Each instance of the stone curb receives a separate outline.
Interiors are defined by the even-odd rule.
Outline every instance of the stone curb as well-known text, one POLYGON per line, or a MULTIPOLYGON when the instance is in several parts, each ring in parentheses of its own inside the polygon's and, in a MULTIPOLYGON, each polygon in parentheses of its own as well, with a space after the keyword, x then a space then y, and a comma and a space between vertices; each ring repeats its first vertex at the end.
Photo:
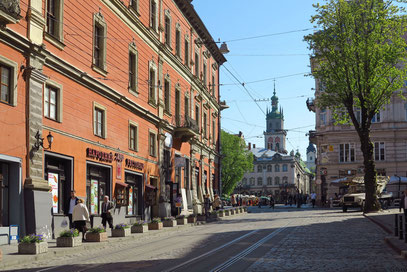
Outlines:
MULTIPOLYGON (((400 239, 394 236, 388 236, 390 237, 385 237, 384 240, 387 245, 399 254, 402 258, 407 259, 407 251, 403 250, 399 244, 400 239)), ((363 216, 383 229, 386 233, 391 235, 393 233, 389 228, 379 221, 375 219, 371 216, 364 214, 363 215, 363 216)))
MULTIPOLYGON (((145 233, 139 233, 131 234, 131 236, 125 237, 113 237, 109 236, 109 240, 107 242, 91 243, 92 242, 84 243, 80 247, 68 248, 59 248, 53 247, 49 248, 47 253, 36 255, 24 255, 24 259, 19 258, 15 259, 5 260, 4 256, 11 255, 23 256, 16 253, 12 253, 6 254, 3 251, 3 259, 0 263, 0 270, 10 269, 14 266, 28 263, 36 261, 43 260, 55 256, 62 256, 67 254, 76 253, 87 250, 98 249, 102 248, 107 247, 112 243, 119 243, 124 241, 128 241, 132 239, 146 238, 150 236, 155 236, 160 237, 162 233, 179 230, 184 228, 207 224, 222 221, 222 218, 218 218, 205 221, 201 221, 194 223, 189 223, 186 225, 178 225, 175 227, 167 227, 162 229, 158 231, 152 230, 145 233)), ((242 215, 245 213, 240 213, 237 215, 242 215)))

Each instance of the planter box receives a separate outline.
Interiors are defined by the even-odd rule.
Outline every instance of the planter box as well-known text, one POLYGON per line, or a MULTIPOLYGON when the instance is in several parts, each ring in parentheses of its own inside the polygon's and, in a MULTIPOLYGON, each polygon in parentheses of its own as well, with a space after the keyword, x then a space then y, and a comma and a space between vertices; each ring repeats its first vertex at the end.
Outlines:
POLYGON ((139 226, 132 226, 131 229, 131 233, 143 233, 148 232, 148 225, 141 225, 139 226))
POLYGON ((230 214, 229 210, 225 210, 224 212, 225 216, 229 216, 230 214))
POLYGON ((166 227, 173 227, 177 226, 177 222, 174 218, 174 220, 164 220, 163 222, 163 226, 166 227))
POLYGON ((197 217, 197 221, 206 221, 206 216, 204 215, 198 215, 197 217))
POLYGON ((130 236, 131 234, 131 229, 129 228, 126 228, 122 229, 112 229, 112 237, 123 237, 130 236))
POLYGON ((224 217, 225 215, 224 211, 219 211, 218 213, 218 217, 224 217))
POLYGON ((243 213, 244 211, 242 207, 239 207, 239 213, 243 213))
POLYGON ((90 232, 86 233, 85 238, 87 242, 104 242, 108 240, 107 232, 99 233, 88 233, 90 232))
POLYGON ((151 230, 161 230, 163 228, 163 224, 162 222, 156 223, 151 222, 151 223, 148 224, 148 229, 151 230))
POLYGON ((78 237, 58 237, 56 240, 57 247, 74 247, 81 246, 82 244, 82 239, 79 235, 78 237))
POLYGON ((48 243, 46 242, 42 242, 38 243, 20 243, 18 246, 18 253, 21 254, 37 254, 46 253, 48 250, 48 243))
POLYGON ((235 210, 233 209, 230 210, 230 215, 234 215, 235 214, 235 210))
POLYGON ((189 224, 190 223, 194 223, 192 224, 196 223, 197 219, 196 217, 188 217, 187 219, 189 224))
POLYGON ((186 225, 188 224, 188 220, 185 216, 185 218, 180 218, 176 219, 177 225, 186 225))

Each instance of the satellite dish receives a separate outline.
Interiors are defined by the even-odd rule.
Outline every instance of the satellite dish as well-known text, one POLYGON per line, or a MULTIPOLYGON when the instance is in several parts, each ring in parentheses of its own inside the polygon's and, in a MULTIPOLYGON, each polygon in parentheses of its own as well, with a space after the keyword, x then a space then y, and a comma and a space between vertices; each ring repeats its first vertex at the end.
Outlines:
POLYGON ((165 133, 165 138, 164 143, 165 147, 170 148, 172 148, 173 138, 172 140, 172 135, 168 133, 165 133))

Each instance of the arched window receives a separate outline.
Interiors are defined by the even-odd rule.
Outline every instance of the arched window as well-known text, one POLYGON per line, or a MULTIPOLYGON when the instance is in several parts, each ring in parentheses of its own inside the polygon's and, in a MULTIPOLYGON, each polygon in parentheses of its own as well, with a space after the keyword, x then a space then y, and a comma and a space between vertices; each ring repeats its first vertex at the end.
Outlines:
POLYGON ((258 177, 257 180, 257 184, 258 186, 262 186, 263 184, 262 178, 260 177, 258 177))
POLYGON ((262 172, 262 165, 258 165, 257 168, 258 172, 262 172))
POLYGON ((250 177, 250 185, 255 185, 255 180, 253 176, 251 179, 250 177))
POLYGON ((278 164, 276 164, 275 167, 275 172, 280 172, 280 168, 278 164))
POLYGON ((279 150, 279 143, 277 143, 275 144, 276 150, 279 150))
POLYGON ((282 169, 283 172, 287 172, 288 170, 287 164, 283 164, 282 169))
POLYGON ((267 185, 272 185, 272 177, 268 177, 267 180, 267 185))
POLYGON ((280 185, 280 178, 279 177, 275 177, 275 185, 280 185))
POLYGON ((272 172, 272 165, 267 165, 267 172, 272 172))

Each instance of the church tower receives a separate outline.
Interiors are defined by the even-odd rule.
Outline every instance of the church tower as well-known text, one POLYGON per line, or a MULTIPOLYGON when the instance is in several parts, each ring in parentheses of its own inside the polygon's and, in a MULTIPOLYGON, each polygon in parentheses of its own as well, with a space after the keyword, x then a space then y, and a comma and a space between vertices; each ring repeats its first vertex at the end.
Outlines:
POLYGON ((286 148, 286 135, 287 133, 284 129, 284 118, 283 111, 280 107, 280 111, 278 108, 278 97, 276 96, 275 83, 274 81, 274 90, 273 95, 271 98, 271 111, 267 108, 266 119, 266 131, 264 132, 265 140, 265 148, 281 153, 287 153, 286 148))

